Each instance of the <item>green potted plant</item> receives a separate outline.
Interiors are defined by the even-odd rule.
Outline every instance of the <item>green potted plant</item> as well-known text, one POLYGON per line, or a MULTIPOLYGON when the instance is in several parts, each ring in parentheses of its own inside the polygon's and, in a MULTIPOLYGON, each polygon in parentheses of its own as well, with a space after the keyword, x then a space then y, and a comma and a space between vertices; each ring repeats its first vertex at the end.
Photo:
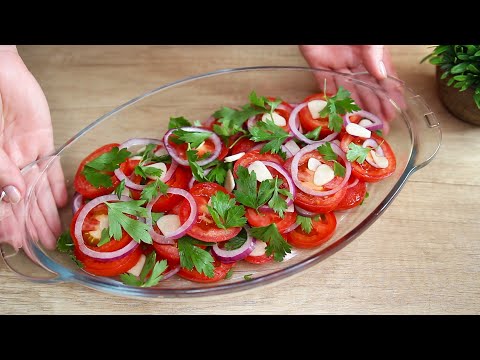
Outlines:
POLYGON ((465 121, 475 124, 480 125, 480 45, 437 45, 429 55, 424 58, 421 62, 428 60, 432 64, 436 66, 436 74, 440 98, 443 103, 452 114, 465 121))

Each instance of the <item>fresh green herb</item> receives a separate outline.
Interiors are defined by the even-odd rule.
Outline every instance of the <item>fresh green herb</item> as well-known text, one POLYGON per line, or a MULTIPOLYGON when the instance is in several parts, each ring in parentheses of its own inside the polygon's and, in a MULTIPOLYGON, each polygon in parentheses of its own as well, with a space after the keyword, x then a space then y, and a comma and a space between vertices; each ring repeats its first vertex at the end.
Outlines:
POLYGON ((144 179, 146 179, 149 177, 156 177, 160 178, 163 172, 163 170, 158 168, 147 166, 137 165, 134 170, 135 174, 140 176, 144 179))
POLYGON ((337 161, 334 161, 333 169, 334 171, 334 175, 337 176, 341 177, 345 177, 346 168, 337 161))
POLYGON ((147 287, 151 287, 157 285, 162 278, 163 278, 162 274, 166 269, 168 265, 167 260, 156 261, 156 252, 152 251, 147 257, 144 265, 141 271, 139 278, 132 274, 126 273, 120 275, 120 278, 124 284, 132 286, 147 287), (147 279, 147 275, 151 272, 151 275, 147 279))
POLYGON ((273 121, 267 118, 266 121, 261 121, 257 122, 255 126, 251 128, 250 132, 252 135, 251 139, 256 142, 269 141, 261 149, 261 154, 268 152, 275 153, 282 153, 281 147, 284 141, 289 137, 289 133, 285 131, 282 127, 275 125, 273 121))
POLYGON ((383 133, 382 130, 379 129, 375 131, 375 135, 376 134, 381 137, 383 137, 383 133))
POLYGON ((115 190, 115 193, 120 201, 121 197, 122 196, 125 189, 125 179, 123 179, 118 185, 115 190))
POLYGON ((279 195, 282 194, 288 198, 292 198, 292 194, 288 190, 280 188, 283 182, 280 178, 276 177, 274 179, 268 180, 271 185, 273 189, 272 197, 268 202, 268 206, 276 212, 282 218, 284 217, 284 213, 288 207, 285 199, 279 195))
POLYGON ((195 267, 198 272, 206 275, 207 277, 212 278, 214 277, 214 260, 210 253, 194 245, 194 242, 191 237, 185 236, 178 240, 178 247, 180 258, 180 263, 181 267, 191 270, 195 267))
POLYGON ((473 98, 479 110, 480 108, 480 45, 437 45, 431 53, 420 62, 423 62, 428 59, 431 64, 439 67, 442 80, 448 78, 447 85, 464 91, 470 88, 474 91, 473 98))
POLYGON ((60 235, 57 241, 56 248, 59 251, 63 253, 72 253, 74 248, 74 244, 70 234, 70 231, 67 230, 60 235))
POLYGON ((97 247, 99 247, 109 242, 110 242, 109 230, 108 228, 104 228, 101 233, 101 238, 97 245, 97 247))
POLYGON ((342 127, 343 121, 342 115, 351 112, 361 110, 359 106, 355 104, 354 100, 350 97, 351 93, 347 90, 340 86, 338 90, 336 95, 331 97, 325 96, 325 100, 327 104, 324 109, 320 111, 319 115, 324 118, 328 116, 329 120, 328 128, 336 132, 340 132, 342 127))
POLYGON ((252 276, 254 275, 252 274, 246 274, 245 276, 244 274, 244 279, 245 281, 249 281, 253 280, 252 276))
POLYGON ((300 225, 302 229, 305 233, 310 234, 310 233, 312 229, 312 219, 308 217, 300 216, 302 215, 297 215, 296 223, 300 225))
POLYGON ((283 260, 286 254, 291 252, 291 247, 285 240, 279 232, 277 227, 275 223, 270 224, 270 225, 262 227, 251 227, 251 235, 255 238, 263 241, 267 243, 266 252, 266 256, 274 255, 274 260, 279 262, 283 260))
MULTIPOLYGON (((208 182, 215 182, 223 186, 226 178, 227 172, 233 168, 233 163, 228 163, 221 161, 217 161, 216 159, 216 164, 215 162, 214 166, 210 172, 205 176, 208 182)), ((211 167, 210 163, 209 166, 207 167, 211 167)))
POLYGON ((145 149, 137 154, 136 156, 141 156, 142 158, 139 163, 141 165, 148 163, 156 163, 160 162, 167 163, 171 163, 171 156, 167 154, 163 155, 157 156, 154 152, 157 146, 158 145, 154 144, 150 143, 151 144, 146 145, 145 149))
POLYGON ((197 182, 203 182, 208 181, 207 177, 204 174, 204 170, 197 162, 198 160, 197 151, 193 150, 187 150, 186 153, 187 159, 193 175, 197 182))
POLYGON ((119 168, 120 164, 126 160, 131 154, 128 150, 124 149, 119 150, 119 147, 114 147, 108 152, 104 153, 90 162, 86 163, 82 172, 88 182, 97 188, 104 187, 111 187, 113 183, 111 179, 112 174, 108 174, 119 168))
POLYGON ((151 212, 151 214, 152 222, 156 223, 160 218, 164 216, 164 213, 162 212, 156 213, 158 212, 151 212))
POLYGON ((317 141, 319 139, 321 130, 323 128, 320 126, 305 134, 305 138, 306 137, 311 140, 317 141))
POLYGON ((244 206, 240 205, 236 205, 236 201, 227 194, 218 190, 211 198, 211 202, 212 206, 207 205, 208 210, 210 213, 217 226, 222 229, 225 229, 233 227, 240 227, 246 224, 245 211, 244 206))
POLYGON ((263 96, 259 97, 253 90, 249 95, 250 104, 257 107, 261 108, 265 110, 266 111, 263 112, 272 114, 274 111, 282 101, 281 99, 271 101, 266 98, 266 97, 263 96))
POLYGON ((84 264, 79 260, 78 259, 72 252, 70 255, 70 257, 75 264, 80 268, 84 268, 84 264))
POLYGON ((202 126, 202 122, 199 120, 194 120, 193 122, 193 126, 197 127, 201 127, 202 126))
POLYGON ((147 217, 147 210, 141 206, 145 203, 145 200, 132 200, 132 201, 109 203, 105 203, 108 208, 109 232, 109 237, 118 240, 122 237, 122 228, 137 242, 144 242, 150 244, 152 243, 152 239, 149 233, 149 226, 141 221, 127 216, 126 214, 141 217, 147 217))
POLYGON ((191 127, 192 125, 190 121, 183 117, 179 117, 175 118, 176 117, 170 117, 169 123, 168 125, 168 129, 171 129, 185 127, 191 127))
POLYGON ((230 279, 233 275, 233 268, 231 268, 227 273, 224 278, 226 280, 230 279))
POLYGON ((178 129, 172 132, 174 136, 170 138, 172 142, 179 144, 185 143, 189 144, 191 148, 197 148, 206 140, 211 136, 211 132, 193 131, 186 131, 182 129, 178 129))
POLYGON ((161 194, 166 194, 168 190, 168 185, 159 179, 156 179, 156 180, 146 185, 142 191, 140 198, 144 201, 149 202, 156 197, 157 197, 159 192, 163 193, 161 194))
POLYGON ((333 150, 330 142, 326 142, 317 148, 318 152, 322 155, 325 160, 329 161, 333 160, 337 160, 338 156, 333 150))
POLYGON ((233 191, 237 201, 245 206, 257 209, 266 203, 271 197, 273 193, 273 188, 271 187, 269 182, 265 181, 261 182, 260 186, 257 193, 257 181, 256 174, 253 170, 250 174, 244 166, 239 166, 237 173, 238 178, 236 183, 237 189, 233 191))
POLYGON ((245 229, 243 228, 238 235, 237 235, 231 239, 226 242, 225 243, 224 248, 229 251, 234 250, 239 248, 244 244, 247 239, 247 233, 245 229))
POLYGON ((371 148, 358 145, 352 142, 348 145, 349 150, 347 152, 346 156, 348 161, 352 162, 356 161, 360 164, 361 164, 365 161, 367 156, 371 149, 371 148))

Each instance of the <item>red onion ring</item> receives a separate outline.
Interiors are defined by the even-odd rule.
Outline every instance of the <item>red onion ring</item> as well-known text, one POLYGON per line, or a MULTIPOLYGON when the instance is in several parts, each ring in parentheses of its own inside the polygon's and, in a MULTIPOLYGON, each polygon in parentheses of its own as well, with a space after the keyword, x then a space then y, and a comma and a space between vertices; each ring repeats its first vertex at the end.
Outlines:
POLYGON ((307 217, 313 217, 318 215, 321 213, 315 213, 304 209, 296 205, 295 204, 295 209, 299 215, 307 217))
POLYGON ((316 151, 318 147, 324 143, 324 141, 320 141, 310 145, 306 146, 297 153, 293 158, 291 165, 291 173, 292 179, 296 186, 301 190, 307 194, 315 196, 326 196, 334 194, 344 187, 346 185, 351 174, 351 165, 349 161, 347 161, 345 154, 336 144, 330 143, 333 150, 337 155, 341 157, 345 165, 346 170, 345 175, 341 184, 333 189, 325 191, 318 191, 310 188, 304 185, 298 178, 298 168, 300 159, 306 154, 312 151, 316 151))
POLYGON ((247 229, 247 238, 245 242, 242 246, 237 249, 233 250, 226 250, 219 247, 217 242, 212 248, 212 252, 216 258, 220 261, 224 263, 232 263, 241 260, 245 258, 254 250, 256 241, 250 234, 247 229))
MULTIPOLYGON (((110 201, 118 202, 119 200, 117 195, 105 195, 96 198, 88 202, 81 210, 74 226, 74 235, 78 243, 79 250, 87 256, 100 260, 113 260, 125 256, 135 249, 139 244, 133 239, 123 248, 115 251, 107 252, 102 252, 93 250, 87 247, 84 241, 82 233, 83 224, 88 213, 95 207, 100 204, 110 201)), ((125 196, 121 196, 120 201, 132 201, 132 199, 125 196)))
POLYGON ((190 132, 206 132, 210 134, 210 138, 214 144, 215 150, 209 158, 201 160, 197 162, 199 166, 203 166, 211 162, 217 158, 220 154, 222 147, 222 142, 218 135, 211 131, 202 128, 192 127, 181 127, 183 128, 172 129, 168 131, 164 136, 163 140, 166 149, 170 156, 179 164, 185 166, 189 166, 188 160, 182 158, 177 154, 175 149, 170 145, 169 141, 168 141, 173 132, 179 129, 190 132))
MULTIPOLYGON (((164 146, 163 141, 157 139, 141 138, 134 138, 128 140, 120 145, 118 149, 133 147, 131 146, 142 145, 154 144, 164 146)), ((114 172, 116 176, 120 181, 125 180, 125 186, 131 189, 138 190, 143 190, 146 185, 137 184, 130 180, 123 172, 119 167, 114 172)), ((175 171, 178 165, 173 160, 168 170, 162 178, 162 181, 167 182, 171 178, 175 171)))
MULTIPOLYGON (((283 176, 286 180, 289 188, 289 192, 292 194, 292 198, 287 197, 286 201, 287 207, 291 205, 296 195, 296 188, 291 177, 291 176, 286 169, 282 166, 276 163, 269 161, 261 161, 264 165, 270 167, 274 169, 283 176)), ((268 206, 267 204, 263 205, 258 209, 262 210, 266 210, 268 211, 272 209, 268 206)))
POLYGON ((308 138, 302 134, 298 128, 298 114, 302 109, 308 105, 308 103, 302 103, 294 108, 291 113, 288 122, 291 131, 295 137, 305 143, 310 144, 316 143, 320 141, 324 141, 324 142, 333 140, 338 136, 339 132, 334 132, 330 134, 323 139, 315 141, 308 138))
POLYGON ((295 222, 293 224, 288 227, 284 232, 283 230, 283 234, 289 233, 290 232, 296 229, 300 224, 295 222))
POLYGON ((163 277, 161 281, 164 281, 176 274, 180 271, 181 266, 179 265, 178 265, 164 275, 162 275, 163 277))
MULTIPOLYGON (((257 150, 261 150, 261 148, 267 143, 265 142, 260 142, 250 149, 249 151, 257 150)), ((289 158, 293 156, 292 154, 285 145, 281 145, 281 149, 286 153, 286 157, 289 158)), ((286 141, 290 140, 288 139, 284 140, 286 141)))
MULTIPOLYGON (((188 187, 190 189, 192 188, 196 180, 195 177, 192 177, 189 182, 188 187)), ((209 168, 204 171, 204 175, 207 175, 212 169, 213 168, 209 168)))
POLYGON ((358 115, 369 120, 373 122, 373 124, 364 127, 367 129, 371 131, 373 131, 378 130, 383 128, 383 122, 380 118, 373 114, 369 112, 362 110, 354 112, 345 114, 343 117, 345 126, 351 123, 349 118, 354 115, 358 115))
POLYGON ((204 121, 202 125, 206 127, 208 127, 212 126, 213 122, 216 120, 215 117, 211 116, 209 117, 204 121))
POLYGON ((74 215, 83 204, 83 197, 80 193, 76 192, 73 194, 72 201, 72 211, 74 215))
MULTIPOLYGON (((383 150, 379 145, 376 140, 370 138, 370 139, 365 140, 362 145, 363 148, 369 147, 374 148, 376 153, 380 156, 385 156, 383 150)), ((375 162, 371 156, 371 155, 366 157, 366 161, 371 165, 376 168, 380 168, 375 162)))
POLYGON ((346 189, 352 188, 353 187, 357 185, 359 181, 358 177, 357 179, 356 177, 355 179, 352 183, 347 186, 346 185, 346 189))
POLYGON ((192 195, 188 191, 178 188, 171 187, 167 190, 167 194, 179 195, 185 198, 188 202, 190 206, 190 214, 186 221, 175 231, 171 233, 168 237, 157 233, 153 228, 151 213, 152 208, 155 203, 163 194, 159 194, 157 197, 147 204, 146 208, 147 212, 146 224, 151 228, 149 232, 153 240, 158 243, 163 244, 173 244, 176 242, 174 240, 179 238, 183 236, 191 229, 194 224, 197 217, 198 213, 197 205, 192 195))

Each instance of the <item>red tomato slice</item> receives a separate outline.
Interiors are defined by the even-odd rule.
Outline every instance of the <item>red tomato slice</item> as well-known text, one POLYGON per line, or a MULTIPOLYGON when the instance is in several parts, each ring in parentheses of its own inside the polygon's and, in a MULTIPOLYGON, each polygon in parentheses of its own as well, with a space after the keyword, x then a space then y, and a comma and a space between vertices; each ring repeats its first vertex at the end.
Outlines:
MULTIPOLYGON (((142 250, 140 246, 128 254, 118 259, 113 260, 101 261, 86 255, 79 250, 78 243, 74 235, 74 231, 75 223, 80 211, 77 211, 72 220, 70 227, 71 236, 74 243, 74 253, 78 260, 82 262, 84 266, 84 270, 89 273, 100 276, 116 276, 126 272, 137 263, 142 253, 142 250)), ((82 228, 86 245, 91 249, 102 252, 108 252, 118 250, 130 243, 131 238, 122 228, 122 237, 119 241, 113 240, 99 247, 89 245, 85 236, 85 227, 86 223, 91 227, 95 222, 94 217, 100 214, 107 214, 107 208, 105 204, 100 204, 89 212, 82 228)))
POLYGON ((178 273, 178 275, 183 278, 194 282, 207 283, 211 283, 219 281, 225 278, 228 272, 236 263, 226 264, 217 261, 213 263, 215 267, 214 272, 214 277, 212 278, 207 277, 204 273, 199 273, 194 267, 191 271, 182 267, 178 273))
MULTIPOLYGON (((366 193, 366 183, 359 180, 357 184, 350 188, 346 189, 346 194, 337 206, 335 210, 345 210, 353 208, 361 204, 365 197, 366 193)), ((348 184, 352 184, 356 177, 351 176, 349 180, 348 184)))
POLYGON ((237 154, 243 152, 249 152, 256 144, 255 142, 247 138, 241 138, 230 150, 230 154, 232 155, 237 154))
POLYGON ((103 146, 97 149, 82 160, 74 178, 74 187, 76 191, 86 198, 91 199, 100 196, 112 193, 116 186, 118 185, 119 181, 113 172, 106 172, 106 174, 111 175, 112 185, 111 187, 102 187, 96 188, 94 185, 90 184, 82 173, 84 168, 87 163, 97 158, 101 155, 108 152, 113 148, 121 145, 117 143, 112 143, 103 146))
MULTIPOLYGON (((216 192, 220 191, 233 197, 225 188, 215 183, 207 182, 195 184, 190 190, 190 192, 193 196, 198 207, 198 216, 197 221, 187 233, 194 238, 208 242, 219 242, 228 240, 234 237, 241 231, 242 227, 234 227, 226 229, 221 229, 217 227, 208 210, 207 204, 210 199, 216 192)), ((190 214, 190 207, 186 199, 179 208, 179 214, 180 220, 183 224, 190 214)))
POLYGON ((320 217, 316 221, 312 219, 312 229, 309 234, 305 233, 300 226, 285 235, 287 241, 292 245, 298 248, 311 248, 316 247, 321 245, 330 239, 336 227, 336 217, 332 212, 324 214, 325 220, 320 217))
POLYGON ((280 233, 284 231, 293 224, 296 220, 297 216, 295 212, 286 212, 283 219, 276 213, 272 211, 265 212, 261 212, 257 213, 256 209, 247 208, 246 213, 246 217, 249 224, 254 227, 261 227, 271 225, 269 224, 275 223, 280 233))
POLYGON ((249 165, 255 161, 271 161, 283 165, 284 161, 280 156, 276 154, 268 153, 261 154, 259 149, 253 150, 247 153, 235 163, 233 173, 235 177, 239 166, 244 166, 242 167, 248 168, 249 165))
MULTIPOLYGON (((308 132, 314 130, 320 126, 321 126, 320 139, 334 132, 327 127, 329 122, 328 118, 322 118, 314 119, 311 114, 308 106, 307 106, 300 110, 298 116, 304 132, 308 132)), ((314 100, 325 100, 324 93, 317 93, 319 94, 314 94, 305 98, 302 102, 307 102, 314 100)), ((330 97, 331 95, 326 94, 330 97)))
POLYGON ((169 264, 176 265, 180 263, 180 258, 178 248, 176 245, 163 244, 159 244, 155 242, 153 242, 153 246, 159 258, 164 259, 166 259, 169 264))
MULTIPOLYGON (((352 163, 352 173, 360 180, 367 182, 377 182, 391 175, 395 171, 396 165, 396 159, 393 151, 387 141, 374 133, 372 133, 371 138, 375 140, 381 147, 388 162, 388 167, 383 169, 374 167, 365 160, 361 165, 356 161, 352 163)), ((344 152, 349 151, 348 145, 352 142, 358 145, 362 145, 365 139, 353 136, 349 134, 345 134, 342 138, 341 143, 341 147, 344 152)))
MULTIPOLYGON (((187 143, 177 144, 170 139, 176 135, 172 135, 169 139, 169 144, 177 153, 179 157, 185 160, 187 159, 186 154, 188 147, 187 143)), ((197 149, 197 156, 200 157, 205 154, 214 152, 215 148, 214 142, 209 138, 205 142, 201 147, 197 149)), ((222 160, 228 153, 229 149, 222 143, 221 151, 217 159, 222 160)))
POLYGON ((244 260, 247 262, 254 264, 262 264, 267 263, 273 260, 273 255, 267 256, 264 254, 262 255, 258 256, 247 256, 244 260))

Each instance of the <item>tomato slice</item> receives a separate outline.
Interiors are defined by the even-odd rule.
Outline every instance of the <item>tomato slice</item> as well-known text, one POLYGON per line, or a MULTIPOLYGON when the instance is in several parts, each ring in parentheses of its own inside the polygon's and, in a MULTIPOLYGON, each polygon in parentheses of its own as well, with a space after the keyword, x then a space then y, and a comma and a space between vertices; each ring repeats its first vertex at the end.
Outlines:
MULTIPOLYGON (((321 125, 320 138, 322 138, 334 132, 327 127, 329 122, 328 117, 315 119, 312 116, 308 107, 307 106, 300 110, 298 116, 304 132, 308 132, 314 130, 321 125)), ((309 102, 313 100, 325 100, 324 93, 317 93, 319 94, 314 94, 305 98, 302 103, 305 102, 309 102)))
POLYGON ((280 156, 276 154, 268 153, 261 154, 259 148, 248 152, 241 158, 235 163, 233 173, 235 177, 239 166, 244 166, 242 167, 248 168, 249 165, 255 161, 269 161, 277 163, 283 166, 284 160, 280 156))
MULTIPOLYGON (((196 183, 190 190, 190 192, 194 198, 198 208, 198 216, 197 221, 187 233, 194 238, 208 242, 219 242, 228 240, 234 237, 241 231, 242 227, 234 227, 226 229, 221 229, 217 227, 208 210, 207 203, 214 194, 219 191, 223 192, 233 198, 233 195, 230 193, 223 187, 218 184, 210 182, 196 183)), ((190 214, 190 206, 185 199, 179 209, 180 222, 184 223, 190 214)))
MULTIPOLYGON (((70 230, 74 245, 74 253, 77 259, 83 263, 85 272, 100 276, 116 276, 126 272, 136 264, 142 254, 142 250, 140 246, 128 254, 118 259, 112 260, 99 260, 86 255, 79 250, 78 243, 74 234, 75 223, 81 211, 77 211, 73 218, 70 226, 70 230)), ((105 204, 100 204, 90 211, 85 220, 82 230, 86 246, 94 250, 102 252, 108 252, 118 250, 130 243, 131 238, 122 228, 122 237, 119 241, 113 240, 99 247, 95 246, 89 245, 85 233, 93 228, 98 221, 95 221, 95 217, 99 215, 107 214, 107 208, 105 204)))
POLYGON ((305 233, 300 226, 285 235, 287 241, 292 245, 298 248, 311 248, 319 246, 323 244, 331 238, 336 227, 336 218, 333 212, 324 214, 324 219, 320 216, 318 220, 312 220, 312 229, 309 234, 305 233))
POLYGON ((91 161, 97 158, 101 155, 108 152, 113 148, 121 145, 117 143, 112 143, 103 146, 97 149, 93 152, 83 159, 78 168, 74 180, 74 187, 76 191, 86 198, 91 199, 100 196, 112 193, 120 181, 118 179, 113 172, 106 172, 106 174, 111 175, 112 186, 108 187, 100 187, 98 188, 88 182, 82 172, 86 164, 91 161))
POLYGON ((295 212, 286 212, 283 219, 276 213, 272 211, 262 212, 257 213, 256 209, 247 208, 246 213, 246 217, 249 224, 254 227, 260 227, 267 226, 275 222, 280 233, 284 231, 293 224, 296 220, 297 216, 295 212))
MULTIPOLYGON (((331 195, 325 196, 317 196, 308 194, 297 188, 296 191, 296 195, 293 203, 306 210, 317 213, 326 213, 335 210, 337 206, 346 194, 346 190, 345 187, 335 193, 331 195)), ((291 173, 291 164, 293 158, 289 158, 285 163, 284 167, 291 173)), ((326 189, 328 184, 332 188, 338 186, 338 180, 334 179, 327 184, 324 185, 326 189)), ((299 168, 299 180, 302 173, 299 168)))
POLYGON ((273 255, 268 256, 265 254, 257 256, 247 256, 244 260, 247 262, 254 264, 258 264, 258 265, 262 264, 267 263, 273 260, 273 255))
POLYGON ((219 281, 225 278, 228 272, 236 263, 225 264, 215 260, 214 265, 215 266, 214 273, 214 277, 212 278, 207 277, 204 273, 199 273, 194 267, 191 271, 182 267, 178 273, 178 275, 183 278, 194 282, 207 283, 211 283, 219 281))
POLYGON ((255 142, 247 138, 241 138, 230 150, 230 154, 232 155, 244 152, 246 153, 250 151, 256 144, 255 142))
POLYGON ((180 258, 178 248, 176 245, 163 244, 159 244, 155 242, 153 242, 153 246, 159 258, 164 259, 166 259, 168 263, 172 265, 176 265, 180 263, 180 258))
MULTIPOLYGON (((175 136, 173 133, 169 139, 169 144, 176 152, 179 157, 187 161, 186 152, 189 146, 185 143, 179 144, 174 143, 171 138, 175 136)), ((201 147, 197 148, 197 156, 200 157, 205 154, 214 152, 215 148, 214 142, 209 138, 208 138, 201 147)), ((222 141, 221 147, 222 145, 221 151, 217 159, 222 160, 228 153, 229 150, 222 141)))
MULTIPOLYGON (((346 189, 346 194, 337 206, 335 210, 345 210, 353 208, 361 204, 364 199, 366 195, 366 183, 359 180, 355 186, 346 189)), ((351 184, 357 179, 354 176, 351 176, 348 183, 351 184)))
MULTIPOLYGON (((367 182, 377 182, 388 177, 395 171, 396 165, 396 159, 393 151, 387 141, 374 133, 372 133, 371 138, 377 142, 381 147, 388 162, 388 166, 385 168, 377 168, 371 165, 365 160, 361 165, 356 161, 352 163, 352 173, 360 180, 367 182)), ((341 143, 341 148, 345 153, 349 150, 348 145, 352 142, 358 145, 362 145, 365 140, 364 138, 356 137, 346 133, 342 138, 341 143)))

